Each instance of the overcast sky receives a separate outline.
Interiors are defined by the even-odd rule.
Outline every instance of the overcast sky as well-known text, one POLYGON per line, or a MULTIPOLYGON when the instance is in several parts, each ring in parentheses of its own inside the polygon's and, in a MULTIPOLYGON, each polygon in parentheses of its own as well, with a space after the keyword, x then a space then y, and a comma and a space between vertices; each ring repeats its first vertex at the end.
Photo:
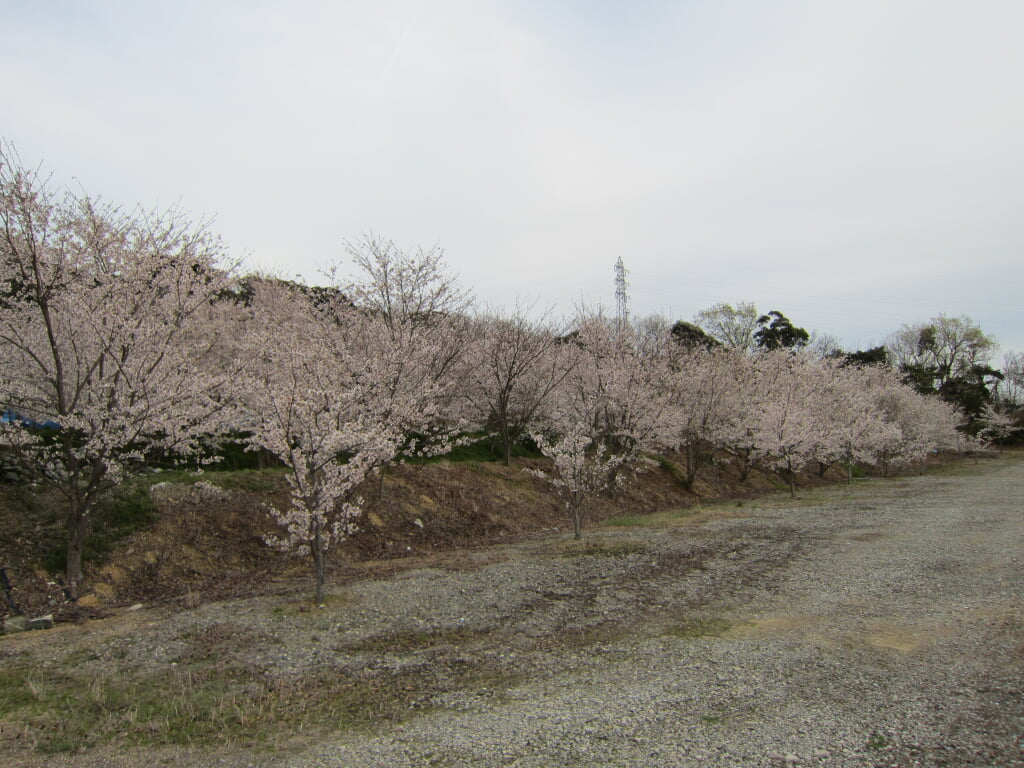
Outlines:
POLYGON ((779 309, 797 325, 836 336, 847 349, 871 347, 903 324, 966 313, 1007 349, 1024 350, 1024 2, 988 0, 712 0, 330 1, 176 0, 0 0, 5 35, 0 52, 0 135, 14 142, 26 166, 41 163, 62 183, 75 179, 86 191, 129 206, 181 204, 197 216, 215 216, 214 228, 246 263, 321 283, 320 268, 345 259, 344 242, 373 232, 407 249, 438 244, 452 269, 482 303, 509 306, 520 296, 569 314, 580 301, 614 307, 613 264, 621 256, 629 272, 630 312, 684 319, 717 302, 753 301, 762 312, 779 309))

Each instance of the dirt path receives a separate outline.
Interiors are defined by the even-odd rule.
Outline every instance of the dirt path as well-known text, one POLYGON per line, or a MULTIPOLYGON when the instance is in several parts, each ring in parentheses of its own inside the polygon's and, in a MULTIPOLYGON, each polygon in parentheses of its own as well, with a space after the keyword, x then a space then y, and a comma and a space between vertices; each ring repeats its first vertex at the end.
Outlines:
MULTIPOLYGON (((548 537, 480 551, 390 578, 344 585, 332 606, 317 614, 274 613, 270 601, 242 601, 134 622, 115 642, 119 656, 158 666, 182 659, 183 637, 224 625, 239 637, 273 638, 273 642, 243 643, 247 666, 263 675, 297 679, 326 670, 374 679, 429 675, 433 684, 408 704, 410 716, 395 724, 295 739, 278 751, 154 749, 144 753, 107 750, 38 761, 47 765, 360 766, 1024 766, 1024 456, 1013 455, 942 473, 814 491, 797 506, 780 497, 753 507, 721 509, 707 521, 664 528, 604 529, 579 543, 548 537)), ((34 765, 38 759, 26 754, 15 765, 34 765)))

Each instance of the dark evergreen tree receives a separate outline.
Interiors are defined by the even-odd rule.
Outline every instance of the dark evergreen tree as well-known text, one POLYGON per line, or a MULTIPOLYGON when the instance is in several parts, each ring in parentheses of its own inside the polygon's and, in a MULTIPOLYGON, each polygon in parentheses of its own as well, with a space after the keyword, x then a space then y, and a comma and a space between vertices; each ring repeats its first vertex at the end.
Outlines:
POLYGON ((873 366, 886 365, 888 361, 888 351, 884 345, 880 345, 866 350, 861 350, 851 353, 842 353, 838 356, 842 358, 843 365, 868 366, 873 366))
POLYGON ((766 315, 761 316, 757 322, 760 327, 754 334, 755 341, 760 348, 769 351, 781 349, 796 349, 807 345, 810 339, 810 334, 805 329, 794 326, 789 319, 780 312, 773 310, 766 315))
POLYGON ((687 349, 705 348, 709 350, 723 346, 721 342, 711 336, 695 324, 680 320, 672 326, 670 332, 674 340, 681 346, 687 349))

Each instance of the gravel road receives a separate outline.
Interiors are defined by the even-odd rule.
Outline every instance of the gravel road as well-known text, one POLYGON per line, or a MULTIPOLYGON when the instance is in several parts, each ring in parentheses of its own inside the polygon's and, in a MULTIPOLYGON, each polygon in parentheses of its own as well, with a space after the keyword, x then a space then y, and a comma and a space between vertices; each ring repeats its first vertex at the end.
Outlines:
MULTIPOLYGON (((159 751, 152 764, 324 768, 455 766, 729 766, 1024 766, 1024 454, 961 465, 940 473, 820 489, 794 504, 786 496, 720 509, 706 519, 666 528, 611 528, 588 532, 580 544, 557 535, 466 553, 457 561, 344 585, 342 603, 312 616, 268 616, 257 600, 209 606, 168 617, 157 634, 133 633, 131 646, 158 664, 174 656, 180 628, 230 620, 235 627, 251 624, 279 641, 252 651, 252 665, 263 673, 287 676, 327 669, 368 676, 427 669, 440 683, 400 725, 346 733, 269 754, 159 751), (337 640, 310 642, 310 621, 337 640)), ((91 765, 80 755, 47 764, 91 765)))

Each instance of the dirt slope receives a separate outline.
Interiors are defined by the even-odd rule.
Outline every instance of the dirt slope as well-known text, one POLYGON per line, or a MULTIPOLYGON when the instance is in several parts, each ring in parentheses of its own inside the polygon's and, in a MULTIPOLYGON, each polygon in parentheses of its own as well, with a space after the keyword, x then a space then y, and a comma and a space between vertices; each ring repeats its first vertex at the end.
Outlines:
MULTIPOLYGON (((72 606, 64 598, 56 576, 40 571, 41 542, 58 540, 60 533, 52 524, 46 532, 37 525, 22 531, 24 510, 12 503, 15 496, 26 501, 20 489, 0 486, 0 532, 0 565, 7 565, 18 607, 28 615, 53 612, 59 620, 102 615, 104 611, 137 603, 173 601, 186 606, 212 600, 291 590, 307 578, 308 564, 267 548, 264 538, 276 530, 267 513, 268 506, 287 506, 287 485, 283 474, 270 472, 252 475, 210 473, 189 484, 167 484, 152 476, 157 513, 154 525, 122 542, 100 560, 86 564, 86 582, 80 603, 72 606)), ((480 546, 531 533, 564 529, 568 521, 549 484, 527 472, 545 463, 519 458, 511 468, 498 463, 444 463, 390 468, 382 485, 373 480, 363 490, 366 511, 359 532, 332 554, 332 577, 402 566, 402 560, 469 546, 480 546)), ((628 510, 632 513, 687 507, 715 498, 746 498, 780 487, 776 479, 757 472, 741 484, 727 463, 707 466, 690 493, 662 466, 655 465, 630 478, 622 489, 594 501, 591 522, 628 510)), ((31 503, 57 506, 60 500, 43 497, 31 503)), ((815 475, 803 479, 804 486, 822 483, 815 475)))

